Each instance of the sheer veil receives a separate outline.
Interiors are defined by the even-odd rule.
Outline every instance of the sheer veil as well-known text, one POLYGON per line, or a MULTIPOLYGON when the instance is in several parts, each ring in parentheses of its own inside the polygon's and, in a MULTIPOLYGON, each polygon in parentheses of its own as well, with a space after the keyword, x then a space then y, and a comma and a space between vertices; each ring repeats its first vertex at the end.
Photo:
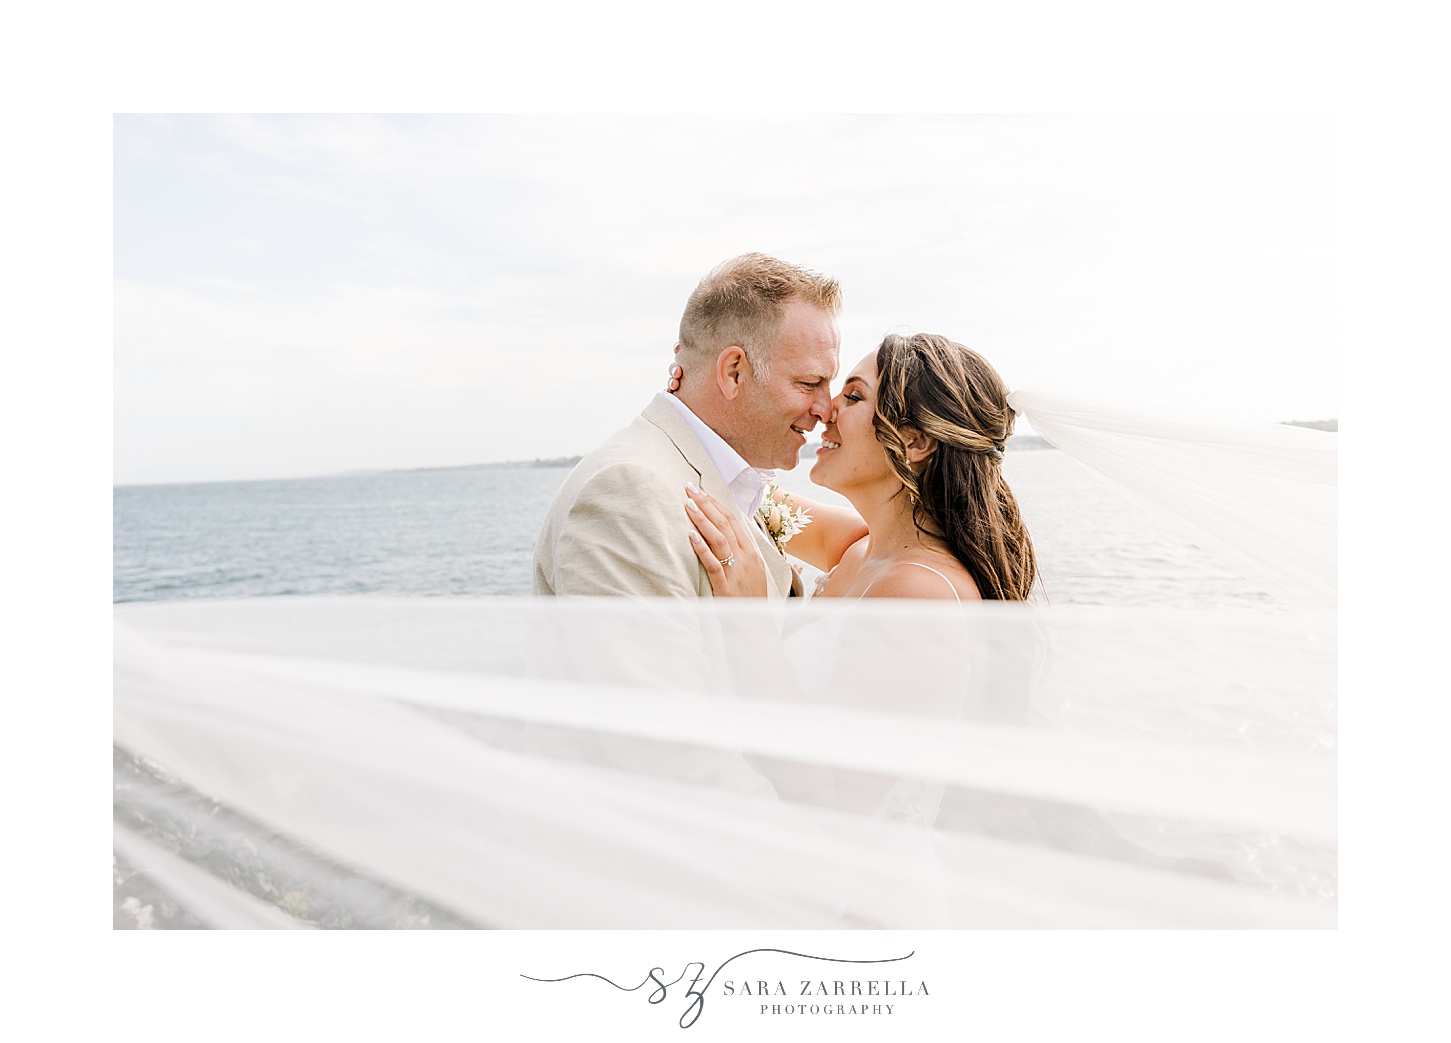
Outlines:
POLYGON ((1336 592, 1336 474, 1338 437, 1333 433, 1284 424, 1232 423, 1163 410, 1129 409, 1122 405, 1044 392, 1018 391, 1008 396, 1011 408, 1049 442, 1080 461, 1212 555, 1268 591, 1298 601, 1333 605, 1336 592))
POLYGON ((123 604, 115 607, 116 856, 146 879, 177 921, 210 926, 463 926, 515 928, 1334 927, 1336 910, 1334 434, 1121 412, 1022 391, 1011 402, 1034 429, 1280 598, 1267 610, 1083 608, 984 603, 501 598, 280 598, 123 604))

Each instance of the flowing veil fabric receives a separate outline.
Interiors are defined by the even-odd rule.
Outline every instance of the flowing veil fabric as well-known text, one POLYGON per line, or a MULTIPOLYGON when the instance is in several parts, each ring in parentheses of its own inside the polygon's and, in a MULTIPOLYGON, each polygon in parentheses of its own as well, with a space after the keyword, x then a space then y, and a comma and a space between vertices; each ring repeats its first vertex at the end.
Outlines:
POLYGON ((1043 438, 1080 461, 1227 565, 1272 593, 1313 603, 1334 604, 1336 590, 1337 434, 1288 425, 1235 423, 1040 392, 1018 391, 1009 396, 1009 403, 1043 438))
MULTIPOLYGON (((1053 608, 1003 603, 701 601, 638 599, 403 598, 213 600, 116 606, 116 851, 191 921, 204 926, 438 926, 528 928, 1332 927, 1336 920, 1335 617, 1299 601, 1260 611, 1053 608)), ((1135 460, 1124 431, 1095 428, 1079 413, 1016 396, 1041 434, 1103 458, 1105 472, 1254 561, 1322 519, 1325 442, 1271 445, 1179 436, 1142 444, 1154 465, 1135 460)), ((1269 571, 1278 585, 1323 598, 1323 543, 1269 571)))

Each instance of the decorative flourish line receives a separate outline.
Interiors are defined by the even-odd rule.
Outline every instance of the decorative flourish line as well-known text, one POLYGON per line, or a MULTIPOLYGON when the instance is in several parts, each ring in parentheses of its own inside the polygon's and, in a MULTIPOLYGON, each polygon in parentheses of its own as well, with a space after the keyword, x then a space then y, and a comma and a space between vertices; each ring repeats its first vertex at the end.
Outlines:
POLYGON ((603 976, 588 972, 583 972, 559 978, 551 979, 538 978, 523 974, 519 975, 525 979, 541 982, 557 982, 569 980, 579 977, 594 977, 607 982, 621 991, 631 992, 636 991, 652 980, 656 981, 658 985, 667 986, 676 984, 683 979, 691 964, 687 964, 686 968, 678 978, 668 983, 664 983, 655 977, 656 973, 664 974, 663 968, 654 967, 644 980, 638 985, 631 987, 622 986, 603 976))

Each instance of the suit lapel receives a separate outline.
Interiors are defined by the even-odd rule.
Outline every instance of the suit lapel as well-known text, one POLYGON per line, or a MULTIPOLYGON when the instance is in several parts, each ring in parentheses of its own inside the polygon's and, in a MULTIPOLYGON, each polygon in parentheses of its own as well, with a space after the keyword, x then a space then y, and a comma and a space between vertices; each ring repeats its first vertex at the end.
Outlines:
MULTIPOLYGON (((765 559, 774 594, 784 594, 799 582, 786 559, 756 520, 745 518, 735 502, 734 497, 703 447, 675 406, 667 400, 665 393, 659 393, 647 406, 641 415, 664 432, 700 477, 700 487, 744 523, 745 528, 754 535, 757 547, 765 559)), ((681 493, 683 505, 684 489, 681 493)))
MULTIPOLYGON (((730 509, 734 509, 734 500, 707 453, 674 405, 667 401, 665 393, 659 393, 647 406, 641 415, 665 433, 699 476, 701 488, 730 509)), ((684 489, 681 493, 683 505, 684 489)))

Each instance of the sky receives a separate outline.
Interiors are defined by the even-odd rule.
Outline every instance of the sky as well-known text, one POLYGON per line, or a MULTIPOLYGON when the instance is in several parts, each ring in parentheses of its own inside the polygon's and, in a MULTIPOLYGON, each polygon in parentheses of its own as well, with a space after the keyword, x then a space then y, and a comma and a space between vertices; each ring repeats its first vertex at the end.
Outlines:
POLYGON ((116 116, 114 126, 114 479, 117 484, 234 480, 580 455, 628 422, 662 384, 684 301, 702 274, 727 257, 757 249, 837 277, 843 285, 842 376, 890 330, 940 332, 985 354, 1012 387, 1089 395, 1228 418, 1267 422, 1336 417, 1336 138, 1329 118, 1238 116, 245 116, 116 116))

